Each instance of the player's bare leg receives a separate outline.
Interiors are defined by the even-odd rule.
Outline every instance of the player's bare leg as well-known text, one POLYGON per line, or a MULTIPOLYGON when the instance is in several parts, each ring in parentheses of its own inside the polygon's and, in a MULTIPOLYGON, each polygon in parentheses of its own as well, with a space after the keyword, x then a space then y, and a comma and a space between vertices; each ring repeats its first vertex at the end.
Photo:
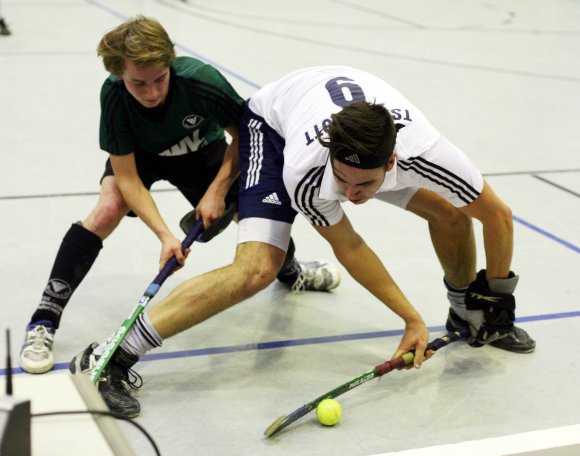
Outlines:
MULTIPOLYGON (((234 263, 230 265, 190 279, 182 283, 148 312, 142 313, 117 350, 98 381, 99 392, 110 409, 127 417, 136 417, 140 412, 140 404, 130 393, 130 387, 136 388, 131 378, 131 367, 149 350, 161 346, 163 340, 189 328, 234 305, 262 290, 275 280, 278 272, 284 261, 285 252, 271 245, 257 242, 248 242, 238 246, 234 263)), ((100 345, 92 344, 83 352, 72 360, 70 367, 72 372, 84 372, 91 369, 105 349, 107 341, 100 345)))
POLYGON ((114 176, 106 176, 102 181, 98 202, 96 206, 82 222, 83 227, 88 230, 97 235, 101 240, 105 240, 117 227, 126 214, 129 213, 129 209, 123 198, 114 176))
POLYGON ((172 291, 164 300, 159 302, 149 313, 152 325, 163 339, 170 337, 201 322, 255 294, 265 288, 276 279, 276 275, 283 263, 285 255, 283 251, 271 245, 258 242, 247 242, 238 246, 234 263, 223 268, 195 277, 184 282, 172 291))
POLYGON ((471 218, 453 206, 440 196, 428 190, 419 189, 409 202, 406 209, 427 220, 432 243, 444 272, 446 281, 455 288, 465 288, 476 278, 476 248, 471 218))
POLYGON ((92 266, 102 247, 102 241, 112 233, 129 210, 117 186, 113 176, 107 176, 102 181, 98 203, 83 222, 74 223, 65 235, 58 252, 48 281, 39 304, 26 328, 26 335, 20 358, 20 366, 26 371, 32 373, 43 373, 52 369, 54 362, 52 347, 55 333, 58 328, 63 311, 73 294, 92 266))
POLYGON ((512 239, 511 210, 501 202, 486 183, 480 197, 471 205, 485 205, 483 212, 487 211, 491 216, 500 218, 499 222, 490 225, 506 231, 502 233, 494 233, 484 226, 484 234, 487 263, 494 265, 495 270, 476 272, 476 251, 472 224, 469 215, 451 205, 439 196, 427 190, 419 190, 409 202, 407 209, 427 220, 434 248, 444 271, 444 280, 450 304, 450 310, 446 325, 449 331, 468 325, 471 330, 470 344, 480 346, 488 343, 499 348, 520 353, 529 353, 535 349, 535 341, 522 329, 513 325, 515 318, 515 299, 512 297, 519 278, 510 269, 513 246, 512 239), (494 306, 484 306, 473 296, 494 297, 494 306), (491 243, 500 248, 489 248, 491 243), (466 302, 466 295, 470 301, 466 302))

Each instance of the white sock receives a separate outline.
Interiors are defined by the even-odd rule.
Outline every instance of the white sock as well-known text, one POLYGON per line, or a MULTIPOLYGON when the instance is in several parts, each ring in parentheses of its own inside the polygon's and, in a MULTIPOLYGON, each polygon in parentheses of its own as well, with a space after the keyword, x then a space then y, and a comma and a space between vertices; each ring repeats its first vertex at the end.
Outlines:
MULTIPOLYGON (((140 315, 131 329, 127 334, 120 346, 123 350, 140 358, 144 354, 151 349, 161 347, 163 340, 153 326, 146 312, 140 315)), ((105 350, 114 335, 113 333, 92 352, 100 357, 105 350)))
POLYGON ((479 329, 482 325, 484 321, 484 314, 482 310, 467 310, 465 303, 465 295, 468 287, 460 288, 455 288, 450 285, 444 277, 444 282, 447 289, 447 296, 451 307, 460 318, 469 323, 471 334, 475 337, 479 329))

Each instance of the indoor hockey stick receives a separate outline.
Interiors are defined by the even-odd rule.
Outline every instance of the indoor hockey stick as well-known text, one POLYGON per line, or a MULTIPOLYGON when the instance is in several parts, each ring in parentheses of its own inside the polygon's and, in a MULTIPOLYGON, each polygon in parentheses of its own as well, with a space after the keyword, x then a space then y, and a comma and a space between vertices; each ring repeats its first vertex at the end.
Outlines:
MULTIPOLYGON (((279 417, 265 430, 264 434, 267 438, 277 433, 303 416, 315 409, 322 400, 335 398, 377 377, 380 377, 396 369, 412 363, 414 359, 414 351, 410 351, 396 358, 376 366, 372 369, 332 390, 304 405, 288 415, 279 417)), ((431 350, 436 351, 445 346, 457 340, 464 339, 469 336, 469 328, 464 329, 448 333, 440 338, 435 339, 427 345, 427 350, 431 350)))
MULTIPOLYGON (((177 258, 174 256, 169 259, 161 270, 147 288, 141 298, 128 317, 114 334, 90 374, 92 383, 96 383, 105 368, 128 332, 150 301, 157 293, 161 286, 172 273, 178 265, 177 258)), ((195 211, 191 211, 182 218, 180 222, 181 229, 186 232, 186 236, 182 243, 181 248, 183 252, 192 245, 194 241, 203 242, 207 242, 220 233, 228 226, 235 216, 236 208, 233 203, 226 210, 222 216, 214 221, 208 228, 204 230, 203 219, 195 220, 195 211)))

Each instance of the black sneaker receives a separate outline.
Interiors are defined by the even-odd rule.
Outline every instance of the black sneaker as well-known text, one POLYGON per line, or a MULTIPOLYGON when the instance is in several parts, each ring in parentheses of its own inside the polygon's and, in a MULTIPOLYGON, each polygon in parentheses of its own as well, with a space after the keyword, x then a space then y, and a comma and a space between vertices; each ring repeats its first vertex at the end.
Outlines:
MULTIPOLYGON (((499 338, 487 343, 490 345, 503 350, 524 354, 533 352, 535 348, 536 344, 526 331, 516 326, 514 326, 512 330, 499 338)), ((467 322, 458 316, 452 308, 450 308, 446 324, 447 331, 455 331, 470 326, 467 322)), ((470 337, 467 342, 473 346, 481 346, 480 342, 472 340, 476 338, 470 337)))
MULTIPOLYGON (((110 410, 127 418, 134 418, 138 416, 140 412, 140 405, 138 401, 130 395, 129 389, 138 390, 142 385, 142 379, 137 373, 128 368, 125 368, 116 363, 111 361, 104 369, 98 381, 98 390, 110 410)), ((94 355, 93 351, 99 344, 94 343, 70 361, 69 370, 74 374, 83 373, 90 374, 99 358, 99 356, 94 355)))
POLYGON ((536 343, 529 335, 526 331, 518 327, 514 326, 512 330, 500 339, 494 341, 489 344, 495 347, 512 352, 525 354, 526 353, 530 353, 534 351, 536 343))

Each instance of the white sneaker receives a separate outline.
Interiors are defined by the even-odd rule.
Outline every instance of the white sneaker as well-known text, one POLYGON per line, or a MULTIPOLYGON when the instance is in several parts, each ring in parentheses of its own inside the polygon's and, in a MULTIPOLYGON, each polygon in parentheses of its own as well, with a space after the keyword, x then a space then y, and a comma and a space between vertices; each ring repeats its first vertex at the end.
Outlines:
POLYGON ((337 287, 340 283, 340 274, 335 265, 323 260, 315 260, 313 261, 297 261, 301 269, 298 278, 292 286, 292 292, 298 293, 309 290, 314 291, 329 291, 337 287))
POLYGON ((55 330, 50 321, 40 321, 28 326, 25 340, 20 357, 20 365, 23 370, 29 373, 38 374, 44 373, 52 369, 54 362, 54 358, 52 348, 55 330))

